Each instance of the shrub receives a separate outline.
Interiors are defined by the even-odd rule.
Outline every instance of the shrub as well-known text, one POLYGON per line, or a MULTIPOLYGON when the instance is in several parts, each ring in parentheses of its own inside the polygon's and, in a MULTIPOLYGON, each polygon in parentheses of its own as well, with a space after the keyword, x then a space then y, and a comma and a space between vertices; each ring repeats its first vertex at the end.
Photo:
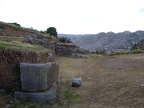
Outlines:
POLYGON ((138 49, 134 49, 136 50, 132 50, 131 53, 134 54, 140 53, 144 53, 144 50, 138 49))
POLYGON ((117 55, 128 54, 128 52, 112 52, 114 53, 110 53, 109 56, 117 55))
POLYGON ((3 30, 4 28, 5 27, 1 27, 0 25, 0 30, 3 30))
POLYGON ((73 42, 69 39, 65 37, 61 37, 63 38, 59 38, 59 42, 60 41, 63 43, 71 43, 73 42))

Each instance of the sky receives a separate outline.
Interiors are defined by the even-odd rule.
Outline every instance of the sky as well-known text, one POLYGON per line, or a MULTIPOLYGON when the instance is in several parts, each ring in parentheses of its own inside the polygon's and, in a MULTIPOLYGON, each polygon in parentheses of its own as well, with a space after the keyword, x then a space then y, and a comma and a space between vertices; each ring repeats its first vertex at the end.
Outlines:
POLYGON ((129 31, 133 32, 139 30, 144 30, 144 0, 0 0, 0 21, 7 22, 16 22, 22 26, 22 27, 31 28, 31 27, 38 30, 45 30, 50 27, 54 27, 56 28, 58 33, 71 34, 96 34, 100 32, 111 32, 111 31, 116 33, 118 32, 129 31))

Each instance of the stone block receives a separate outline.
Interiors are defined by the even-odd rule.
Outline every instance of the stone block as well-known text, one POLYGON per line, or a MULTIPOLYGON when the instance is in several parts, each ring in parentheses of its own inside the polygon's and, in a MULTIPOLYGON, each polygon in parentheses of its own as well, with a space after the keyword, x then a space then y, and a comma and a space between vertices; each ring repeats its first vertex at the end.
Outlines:
POLYGON ((21 77, 21 81, 22 91, 35 92, 43 91, 51 87, 52 86, 51 79, 52 67, 52 63, 40 64, 33 64, 25 63, 21 63, 20 66, 21 77))
POLYGON ((20 92, 18 91, 14 93, 14 98, 24 101, 29 101, 38 103, 47 104, 51 104, 55 103, 57 99, 56 92, 56 88, 57 87, 53 86, 51 88, 44 92, 31 92, 33 93, 25 92, 20 92))
POLYGON ((52 62, 52 81, 53 83, 56 82, 58 83, 59 81, 59 72, 58 74, 59 70, 59 66, 58 62, 52 62))
POLYGON ((81 87, 82 79, 80 78, 74 78, 72 81, 72 87, 81 87))

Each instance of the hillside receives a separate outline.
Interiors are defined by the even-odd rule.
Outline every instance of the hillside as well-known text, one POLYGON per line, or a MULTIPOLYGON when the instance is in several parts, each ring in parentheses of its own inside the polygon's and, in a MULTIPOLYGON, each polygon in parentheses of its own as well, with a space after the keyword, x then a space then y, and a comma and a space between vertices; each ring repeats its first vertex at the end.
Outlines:
POLYGON ((54 61, 55 51, 54 45, 52 42, 57 40, 47 35, 41 34, 38 31, 26 28, 21 27, 19 24, 15 23, 8 23, 0 22, 0 89, 2 88, 8 90, 19 90, 21 89, 20 76, 20 63, 24 62, 27 63, 46 63, 52 61, 54 61))
MULTIPOLYGON (((95 51, 105 51, 106 53, 113 52, 126 51, 126 52, 131 50, 132 45, 136 43, 142 41, 140 40, 144 39, 144 31, 138 31, 134 32, 124 31, 126 32, 119 33, 115 33, 111 32, 105 33, 104 32, 96 34, 78 35, 63 35, 63 36, 67 36, 66 37, 71 39, 73 42, 75 44, 81 48, 86 49, 84 50, 95 51)), ((62 36, 62 35, 62 34, 60 35, 58 36, 62 36)))
POLYGON ((2 88, 8 90, 21 90, 20 81, 20 69, 19 67, 21 62, 30 63, 45 63, 55 61, 55 57, 56 55, 67 56, 73 56, 73 52, 75 54, 76 50, 74 49, 78 48, 73 44, 62 43, 57 39, 53 36, 50 36, 50 34, 44 34, 36 30, 35 30, 28 28, 21 27, 20 24, 14 23, 10 23, 0 22, 0 89, 2 88))

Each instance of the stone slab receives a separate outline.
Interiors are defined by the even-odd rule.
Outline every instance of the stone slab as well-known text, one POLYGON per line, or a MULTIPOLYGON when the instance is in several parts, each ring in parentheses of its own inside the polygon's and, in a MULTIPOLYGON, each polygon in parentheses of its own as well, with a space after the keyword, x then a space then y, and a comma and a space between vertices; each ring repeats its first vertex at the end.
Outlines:
POLYGON ((43 92, 30 92, 32 93, 28 92, 24 92, 16 91, 14 94, 14 98, 24 101, 29 101, 38 103, 47 104, 52 104, 56 102, 57 98, 56 92, 56 88, 57 87, 53 86, 51 88, 43 92))

